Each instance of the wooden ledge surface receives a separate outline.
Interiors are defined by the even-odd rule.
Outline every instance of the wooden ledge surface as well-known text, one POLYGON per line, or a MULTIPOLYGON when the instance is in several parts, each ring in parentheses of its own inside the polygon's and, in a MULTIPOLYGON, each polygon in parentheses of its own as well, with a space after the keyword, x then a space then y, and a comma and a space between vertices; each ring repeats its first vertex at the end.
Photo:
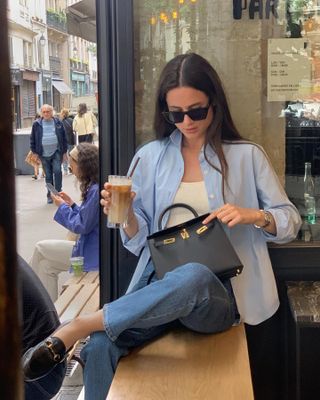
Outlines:
POLYGON ((224 332, 210 335, 198 334, 184 330, 171 332, 156 340, 140 348, 136 349, 126 357, 121 359, 108 395, 107 400, 170 400, 254 400, 246 338, 243 324, 224 332))

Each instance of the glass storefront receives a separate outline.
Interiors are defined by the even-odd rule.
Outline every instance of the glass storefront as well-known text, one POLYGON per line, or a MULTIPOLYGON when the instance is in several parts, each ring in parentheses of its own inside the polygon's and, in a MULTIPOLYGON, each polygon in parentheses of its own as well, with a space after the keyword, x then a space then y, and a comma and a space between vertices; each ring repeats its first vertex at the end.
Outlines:
POLYGON ((134 0, 134 27, 136 146, 153 138, 152 119, 157 80, 164 65, 177 54, 188 52, 197 52, 211 62, 220 76, 225 88, 234 120, 242 136, 262 145, 267 152, 276 171, 290 198, 298 208, 305 221, 299 236, 304 241, 320 240, 320 232, 318 218, 319 214, 320 140, 320 1, 312 0, 247 0, 222 1, 202 0, 134 0), (305 178, 306 168, 309 175, 305 178))

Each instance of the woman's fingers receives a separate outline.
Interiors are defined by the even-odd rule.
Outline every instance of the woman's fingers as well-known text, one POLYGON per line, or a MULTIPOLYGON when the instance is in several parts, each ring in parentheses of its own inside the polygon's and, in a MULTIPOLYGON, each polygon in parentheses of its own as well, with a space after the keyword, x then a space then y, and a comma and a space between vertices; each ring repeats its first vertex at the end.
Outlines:
POLYGON ((226 224, 230 227, 234 226, 240 223, 244 223, 243 209, 234 205, 232 205, 227 203, 212 212, 203 222, 203 224, 206 224, 213 220, 214 218, 218 218, 222 223, 226 224))
MULTIPOLYGON (((101 192, 101 195, 100 204, 103 208, 103 212, 107 215, 108 215, 108 212, 111 205, 111 198, 112 194, 110 190, 111 185, 107 183, 104 184, 104 188, 101 192)), ((131 192, 131 204, 133 200, 135 198, 136 194, 135 192, 131 192)))

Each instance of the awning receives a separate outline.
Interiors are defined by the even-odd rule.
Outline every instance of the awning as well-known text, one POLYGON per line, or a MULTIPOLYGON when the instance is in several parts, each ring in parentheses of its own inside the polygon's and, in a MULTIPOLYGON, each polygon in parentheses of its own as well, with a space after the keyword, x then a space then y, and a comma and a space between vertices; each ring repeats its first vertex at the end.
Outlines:
POLYGON ((95 0, 82 0, 66 8, 67 24, 67 30, 69 34, 80 37, 88 41, 92 42, 96 42, 96 13, 95 0))
POLYGON ((52 80, 52 85, 63 95, 67 94, 71 94, 73 93, 71 88, 63 81, 59 80, 52 80))

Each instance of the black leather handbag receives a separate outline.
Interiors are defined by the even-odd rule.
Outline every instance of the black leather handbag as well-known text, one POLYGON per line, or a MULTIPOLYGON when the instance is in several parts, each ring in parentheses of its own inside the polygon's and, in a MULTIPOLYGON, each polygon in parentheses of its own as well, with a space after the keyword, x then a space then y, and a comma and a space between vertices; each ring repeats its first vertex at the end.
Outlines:
POLYGON ((203 264, 213 271, 221 280, 224 280, 238 275, 242 272, 243 266, 220 223, 216 218, 205 225, 201 223, 209 214, 198 216, 197 212, 187 204, 181 203, 177 203, 166 208, 159 217, 158 224, 159 231, 147 237, 149 247, 156 274, 159 279, 163 278, 165 273, 190 262, 195 262, 203 264), (170 210, 179 207, 186 208, 192 212, 195 218, 175 226, 162 230, 162 220, 165 214, 170 210))

